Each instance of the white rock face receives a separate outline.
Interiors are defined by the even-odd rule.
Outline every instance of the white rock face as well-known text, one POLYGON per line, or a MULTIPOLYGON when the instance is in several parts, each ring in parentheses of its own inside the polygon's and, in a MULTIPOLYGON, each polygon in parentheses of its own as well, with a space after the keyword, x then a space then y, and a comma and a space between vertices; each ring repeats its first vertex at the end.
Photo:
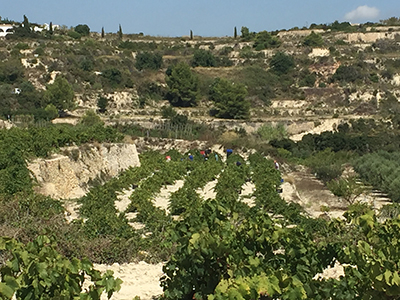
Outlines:
POLYGON ((37 192, 59 199, 79 198, 87 193, 90 181, 103 181, 107 178, 113 177, 131 166, 140 166, 140 162, 135 144, 99 144, 97 145, 88 144, 78 147, 69 147, 61 149, 64 155, 58 154, 49 159, 37 159, 27 165, 38 182, 37 192))
POLYGON ((326 57, 330 55, 330 53, 329 49, 323 48, 313 48, 311 53, 307 56, 314 58, 317 57, 326 57))

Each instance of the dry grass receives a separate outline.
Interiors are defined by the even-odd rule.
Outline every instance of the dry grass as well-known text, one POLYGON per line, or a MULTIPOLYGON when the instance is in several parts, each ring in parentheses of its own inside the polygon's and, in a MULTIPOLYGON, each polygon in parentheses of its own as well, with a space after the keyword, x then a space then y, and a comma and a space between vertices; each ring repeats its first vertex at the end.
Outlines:
POLYGON ((295 179, 294 177, 290 175, 285 175, 287 176, 283 176, 284 181, 290 183, 290 184, 294 184, 295 183, 295 179))
POLYGON ((220 137, 220 142, 224 144, 226 143, 230 143, 238 139, 238 137, 239 137, 237 133, 233 131, 225 131, 220 137))

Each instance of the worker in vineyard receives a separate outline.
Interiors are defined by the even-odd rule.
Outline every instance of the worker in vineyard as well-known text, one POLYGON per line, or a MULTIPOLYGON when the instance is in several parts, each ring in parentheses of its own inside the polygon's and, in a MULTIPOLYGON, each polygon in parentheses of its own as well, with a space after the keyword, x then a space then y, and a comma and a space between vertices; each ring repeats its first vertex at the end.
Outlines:
POLYGON ((276 170, 279 170, 279 164, 275 159, 274 161, 274 166, 276 170))
POLYGON ((232 149, 228 149, 226 150, 227 154, 227 159, 233 152, 233 150, 232 149))
POLYGON ((219 154, 215 153, 215 160, 218 161, 219 159, 218 155, 219 154))
POLYGON ((193 161, 193 157, 194 158, 192 154, 190 152, 188 155, 189 160, 192 161, 193 161))

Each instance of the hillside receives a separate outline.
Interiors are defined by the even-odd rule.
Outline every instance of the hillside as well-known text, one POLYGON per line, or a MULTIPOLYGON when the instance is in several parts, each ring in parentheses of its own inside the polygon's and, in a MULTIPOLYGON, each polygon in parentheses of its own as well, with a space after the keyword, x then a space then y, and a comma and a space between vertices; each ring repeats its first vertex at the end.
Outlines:
POLYGON ((47 35, 43 33, 32 38, 8 35, 6 39, 0 41, 2 103, 1 116, 19 119, 18 115, 34 114, 37 120, 55 117, 41 110, 51 104, 76 116, 81 116, 87 109, 100 110, 104 119, 121 121, 127 119, 137 121, 161 118, 161 107, 168 105, 167 99, 171 97, 166 72, 179 62, 186 62, 198 79, 197 104, 178 111, 194 120, 215 122, 219 120, 209 115, 214 104, 210 97, 210 86, 217 77, 244 84, 247 90, 246 101, 250 102, 250 120, 259 122, 274 121, 290 125, 291 122, 334 118, 347 119, 359 116, 390 117, 390 108, 380 103, 390 102, 400 94, 400 59, 399 54, 400 26, 365 25, 353 26, 343 24, 343 31, 332 27, 282 31, 270 33, 266 32, 250 33, 246 36, 215 38, 194 37, 168 38, 138 35, 98 34, 80 35, 72 29, 59 29, 47 35), (64 93, 73 93, 72 97, 59 104, 53 97, 58 88, 64 93), (57 76, 67 80, 63 87, 53 85, 57 76), (276 54, 286 54, 278 60, 276 54))
POLYGON ((352 25, 348 23, 313 24, 308 28, 256 33, 243 26, 240 37, 152 37, 141 34, 95 33, 82 24, 70 29, 61 27, 34 32, 24 16, 24 26, 15 25, 13 33, 0 40, 0 252, 0 299, 17 299, 106 299, 155 299, 166 300, 189 299, 396 299, 400 294, 399 228, 400 200, 400 26, 384 26, 388 23, 352 25))

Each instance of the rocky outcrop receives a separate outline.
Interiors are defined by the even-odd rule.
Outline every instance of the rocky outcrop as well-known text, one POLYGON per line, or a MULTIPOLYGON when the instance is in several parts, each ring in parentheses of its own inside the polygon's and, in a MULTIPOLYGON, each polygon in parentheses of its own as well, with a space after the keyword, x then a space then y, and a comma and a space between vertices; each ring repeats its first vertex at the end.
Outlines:
POLYGON ((104 182, 110 178, 116 176, 122 171, 132 166, 139 166, 140 162, 135 144, 86 144, 79 147, 68 147, 61 150, 61 154, 54 155, 49 159, 37 159, 30 163, 28 167, 37 181, 38 185, 36 189, 37 192, 56 198, 66 199, 71 198, 77 198, 85 195, 91 185, 104 182))

